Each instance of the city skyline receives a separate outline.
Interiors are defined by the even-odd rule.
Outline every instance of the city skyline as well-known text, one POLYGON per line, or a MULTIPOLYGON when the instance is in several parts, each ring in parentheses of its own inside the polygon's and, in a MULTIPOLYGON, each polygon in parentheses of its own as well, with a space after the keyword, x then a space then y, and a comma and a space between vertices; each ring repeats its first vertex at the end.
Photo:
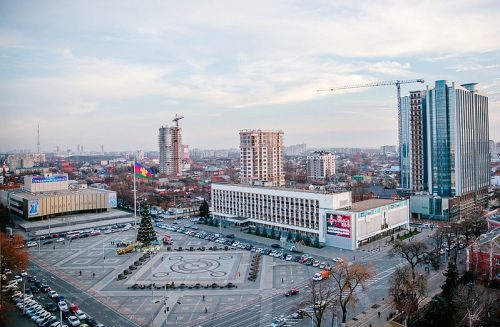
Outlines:
POLYGON ((83 145, 86 150, 100 151, 102 143, 105 151, 157 149, 158 126, 168 124, 175 114, 183 115, 183 140, 193 148, 238 148, 240 129, 283 129, 285 145, 305 143, 310 147, 355 147, 370 148, 397 143, 396 89, 391 86, 344 91, 336 93, 316 93, 317 89, 350 84, 399 79, 424 78, 425 85, 402 86, 402 96, 443 79, 461 84, 477 82, 479 92, 489 96, 490 138, 498 142, 500 137, 500 26, 495 20, 500 5, 490 1, 477 2, 473 7, 466 1, 433 3, 426 1, 408 5, 391 2, 370 3, 316 2, 301 3, 255 2, 251 4, 229 2, 205 3, 152 3, 149 7, 119 2, 64 3, 56 1, 35 2, 4 2, 0 3, 0 86, 2 127, 0 131, 0 152, 12 149, 37 149, 37 125, 40 125, 40 147, 43 152, 83 145))

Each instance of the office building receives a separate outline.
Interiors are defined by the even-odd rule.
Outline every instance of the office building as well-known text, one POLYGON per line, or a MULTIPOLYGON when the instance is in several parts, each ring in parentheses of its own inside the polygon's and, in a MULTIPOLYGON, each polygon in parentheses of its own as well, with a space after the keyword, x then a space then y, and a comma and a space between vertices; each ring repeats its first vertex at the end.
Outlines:
POLYGON ((215 220, 220 220, 225 224, 234 224, 242 226, 251 226, 269 234, 274 234, 284 238, 297 239, 297 234, 302 238, 308 237, 312 241, 316 240, 322 244, 351 250, 356 249, 361 245, 397 231, 403 227, 408 228, 409 220, 409 209, 408 200, 374 199, 352 203, 350 192, 343 192, 333 193, 329 192, 243 185, 219 184, 214 183, 211 190, 212 194, 212 214, 215 220))
POLYGON ((475 83, 460 85, 442 80, 435 82, 435 86, 424 91, 411 92, 409 97, 401 98, 402 108, 400 125, 402 129, 401 156, 401 187, 413 193, 420 192, 411 199, 412 214, 416 217, 447 219, 459 218, 474 210, 476 204, 487 206, 487 193, 490 181, 489 165, 490 161, 488 113, 488 98, 477 91, 475 83))
POLYGON ((180 176, 182 171, 182 156, 181 133, 181 129, 178 125, 173 127, 163 126, 159 129, 159 172, 171 176, 180 176))
POLYGON ((242 184, 246 184, 268 186, 284 186, 285 184, 283 165, 283 132, 271 130, 240 130, 240 180, 242 184))
POLYGON ((397 146, 395 145, 385 145, 381 147, 381 150, 382 154, 386 155, 393 154, 397 154, 397 146))
POLYGON ((324 151, 317 151, 307 156, 307 172, 308 178, 315 179, 326 179, 330 177, 335 174, 335 157, 332 153, 324 151))

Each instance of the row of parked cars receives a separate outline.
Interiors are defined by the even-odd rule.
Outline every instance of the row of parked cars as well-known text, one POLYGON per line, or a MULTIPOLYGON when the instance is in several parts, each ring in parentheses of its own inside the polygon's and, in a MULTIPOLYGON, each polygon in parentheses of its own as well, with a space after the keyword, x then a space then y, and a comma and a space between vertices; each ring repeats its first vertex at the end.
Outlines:
POLYGON ((22 272, 15 276, 3 286, 1 291, 11 299, 22 314, 34 322, 37 326, 50 327, 68 327, 68 325, 74 327, 78 326, 85 327, 106 327, 89 316, 78 308, 76 304, 70 304, 65 300, 64 296, 60 295, 48 285, 46 279, 38 280, 35 276, 31 276, 26 272, 22 272), (45 292, 49 301, 43 301, 37 294, 45 292), (24 282, 24 287, 20 284, 24 282))

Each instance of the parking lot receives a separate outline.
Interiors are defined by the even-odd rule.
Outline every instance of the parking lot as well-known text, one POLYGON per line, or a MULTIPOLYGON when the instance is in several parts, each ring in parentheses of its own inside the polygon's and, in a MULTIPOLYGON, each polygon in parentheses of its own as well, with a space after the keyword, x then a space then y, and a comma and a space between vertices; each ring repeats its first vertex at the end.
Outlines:
POLYGON ((306 283, 321 268, 332 267, 339 256, 347 260, 352 256, 357 256, 358 260, 371 260, 377 267, 377 274, 370 282, 375 288, 374 294, 363 298, 367 301, 386 293, 383 284, 398 263, 397 259, 387 258, 387 252, 374 249, 352 252, 330 249, 311 249, 310 254, 293 253, 266 239, 243 235, 234 229, 224 229, 224 235, 219 229, 195 223, 187 219, 175 221, 155 220, 159 242, 166 233, 173 238, 173 244, 158 246, 148 253, 134 252, 118 255, 117 250, 134 241, 136 230, 125 225, 82 231, 87 237, 72 236, 71 240, 62 235, 46 240, 31 240, 37 245, 30 248, 31 262, 38 272, 57 278, 68 284, 68 298, 74 302, 75 290, 83 290, 87 299, 92 298, 97 305, 83 308, 85 312, 97 317, 102 310, 117 312, 124 326, 145 325, 164 326, 166 320, 169 324, 190 325, 224 326, 238 315, 250 326, 269 326, 274 317, 284 315, 288 326, 301 321, 290 317, 304 293, 290 298, 283 295, 290 289, 303 290, 306 283), (255 261, 260 252, 260 257, 256 266, 255 261), (54 242, 62 237, 64 241, 54 242))

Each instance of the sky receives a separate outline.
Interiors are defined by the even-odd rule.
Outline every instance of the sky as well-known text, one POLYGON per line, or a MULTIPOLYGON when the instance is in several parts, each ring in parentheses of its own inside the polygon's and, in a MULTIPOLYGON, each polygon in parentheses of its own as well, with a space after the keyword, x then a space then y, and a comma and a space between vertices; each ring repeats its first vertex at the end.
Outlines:
POLYGON ((185 116, 181 122, 183 142, 193 148, 209 149, 238 147, 240 129, 279 129, 284 131, 285 146, 304 142, 310 147, 374 147, 397 143, 397 103, 395 85, 334 92, 317 92, 317 90, 342 85, 401 79, 425 79, 426 84, 407 84, 402 87, 403 95, 443 79, 460 83, 477 82, 480 92, 489 96, 490 138, 500 142, 500 1, 444 1, 259 1, 0 1, 0 152, 15 149, 36 149, 36 131, 39 124, 41 149, 47 153, 57 147, 76 150, 77 144, 83 145, 85 150, 100 150, 101 143, 106 151, 131 150, 158 150, 158 127, 171 124, 176 114, 185 116))

